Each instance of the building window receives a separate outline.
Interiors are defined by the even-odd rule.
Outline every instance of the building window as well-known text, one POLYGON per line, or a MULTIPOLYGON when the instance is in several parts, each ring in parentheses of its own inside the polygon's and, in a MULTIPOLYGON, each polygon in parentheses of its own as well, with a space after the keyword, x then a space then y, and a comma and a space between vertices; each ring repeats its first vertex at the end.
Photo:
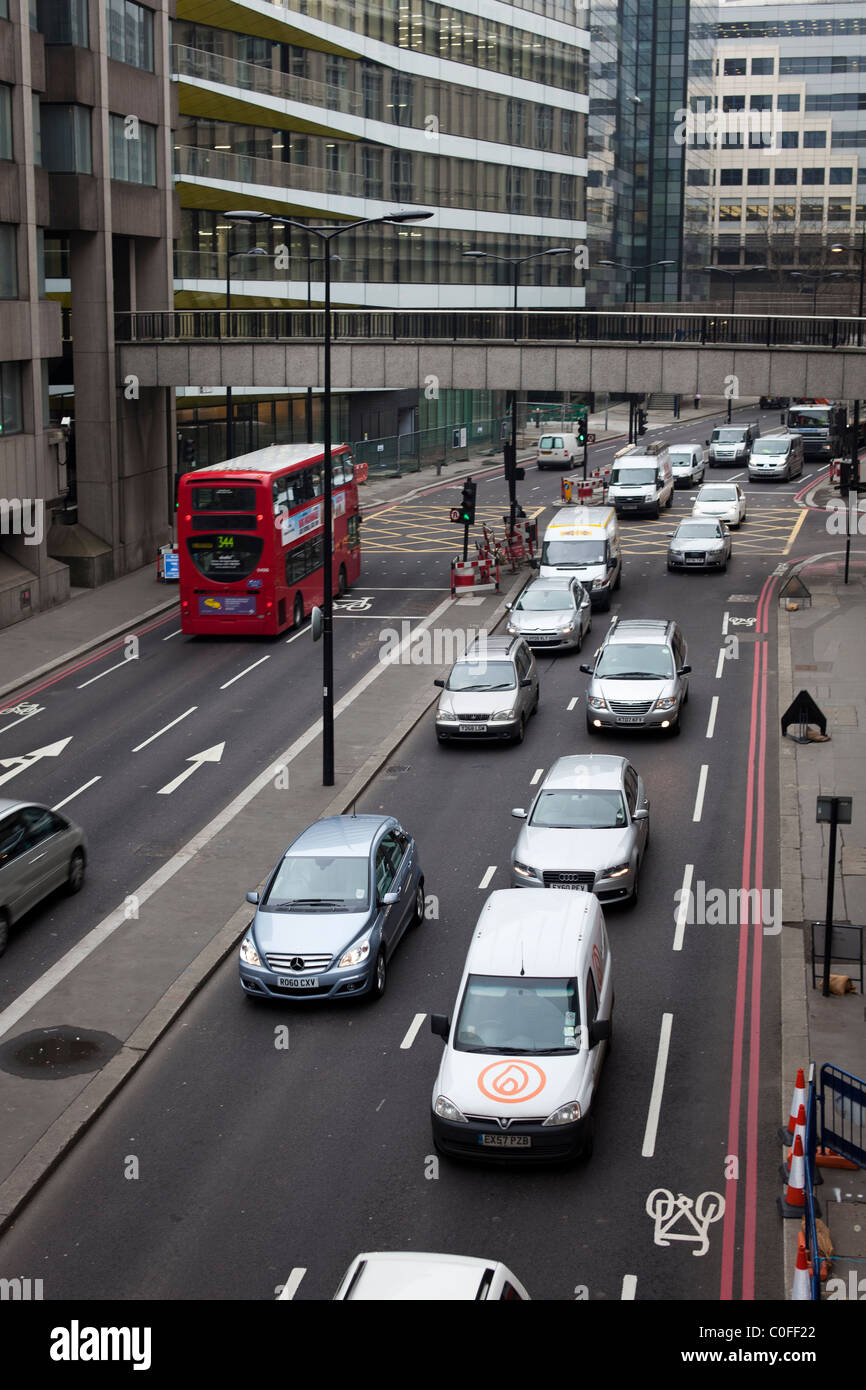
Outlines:
POLYGON ((22 393, 21 384, 21 364, 17 362, 0 363, 0 435, 9 435, 21 433, 23 428, 22 393))
POLYGON ((724 112, 743 111, 746 109, 744 95, 725 95, 723 98, 722 108, 724 112))
POLYGON ((823 168, 804 168, 802 171, 802 185, 823 185, 825 181, 825 172, 823 168))
POLYGON ((399 126, 411 126, 413 122, 413 105, 414 83, 411 76, 404 76, 392 72, 391 79, 391 91, 390 118, 392 123, 399 126))
POLYGON ((746 66, 746 56, 730 58, 724 59, 724 76, 745 76, 747 71, 746 66))
POLYGON ((552 107, 544 105, 537 105, 535 112, 535 139, 536 147, 540 150, 550 150, 552 146, 554 111, 552 107))
POLYGON ((847 200, 841 201, 830 199, 828 203, 828 221, 849 221, 851 214, 851 202, 847 200))
POLYGON ((749 185, 768 185, 770 182, 770 172, 769 168, 749 168, 748 173, 747 181, 749 185))
POLYGON ((751 71, 752 75, 772 75, 774 71, 774 59, 771 57, 752 58, 751 65, 751 71))
POLYGON ((749 201, 746 206, 746 220, 751 221, 763 221, 768 219, 769 211, 769 204, 765 201, 749 201))
POLYGON ((43 103, 41 110, 43 167, 53 172, 66 172, 91 174, 92 170, 91 151, 91 113, 89 108, 70 104, 43 103))
POLYGON ((382 149, 366 146, 362 149, 362 165, 364 184, 364 197, 371 199, 383 199, 382 149))
POLYGON ((46 299, 46 241, 44 228, 37 228, 36 235, 38 298, 46 299))
POLYGON ((363 114, 366 119, 382 120, 383 79, 381 71, 363 65, 361 76, 363 103, 363 114))
POLYGON ((774 221, 794 221, 796 214, 796 205, 792 203, 783 203, 775 202, 773 206, 772 214, 774 221))
POLYGON ((803 148, 825 148, 827 143, 826 138, 826 132, 822 130, 803 131, 803 148))
POLYGON ((799 147, 799 132, 795 131, 782 131, 780 134, 780 148, 785 149, 795 149, 799 147))
POLYGON ((33 92, 32 97, 33 154, 35 166, 41 167, 42 163, 41 118, 41 103, 38 95, 33 92))
POLYGON ((743 179, 742 177, 743 173, 742 169, 720 169, 719 182, 721 186, 741 186, 743 179))
POLYGON ((517 99, 508 99, 506 109, 506 135, 507 143, 520 146, 524 144, 525 140, 526 112, 526 103, 517 99))
POLYGON ((108 34, 108 55, 115 60, 148 71, 154 71, 153 50, 153 12, 130 0, 106 0, 106 15, 108 34))
POLYGON ((824 206, 823 202, 801 202, 800 207, 800 221, 813 221, 822 222, 824 215, 824 206))
POLYGON ((829 171, 828 183, 837 185, 844 184, 852 184, 852 168, 831 168, 829 171))
POLYGON ((391 161, 391 195, 396 202, 409 202, 412 198, 413 172, 412 155, 411 151, 393 150, 391 161))
POLYGON ((110 177, 116 180, 151 186, 156 185, 156 127, 130 118, 112 114, 110 118, 110 177))
POLYGON ((16 225, 9 223, 0 223, 0 299, 14 299, 18 298, 17 250, 16 225))
POLYGON ((38 27, 47 44, 83 46, 88 47, 88 33, 87 0, 37 0, 38 27))
POLYGON ((731 220, 740 221, 742 214, 742 210, 740 202, 734 203, 719 203, 719 221, 731 220))
POLYGON ((561 174, 559 182, 560 192, 560 205, 559 216, 565 220, 574 220, 576 216, 576 178, 572 175, 561 174))
POLYGON ((523 171, 509 166, 506 171, 506 212, 513 214, 523 213, 524 209, 524 198, 523 171))
POLYGON ((772 96, 767 94, 751 95, 749 101, 749 110, 768 111, 772 109, 772 96))
POLYGON ((797 93, 781 93, 777 95, 776 105, 777 110, 787 112, 800 112, 800 95, 797 93))
POLYGON ((534 187, 535 217, 550 217, 552 213, 552 174, 544 171, 535 171, 534 187))
POLYGON ((5 84, 0 84, 0 159, 11 159, 13 147, 12 138, 11 96, 11 87, 5 84))
POLYGON ((797 168, 775 168, 774 180, 776 185, 795 185, 797 182, 797 168))
POLYGON ((8 19, 8 0, 0 0, 0 18, 4 19, 8 19))
POLYGON ((568 154, 576 154, 575 142, 576 122, 575 113, 570 111, 561 111, 561 130, 562 152, 568 154))

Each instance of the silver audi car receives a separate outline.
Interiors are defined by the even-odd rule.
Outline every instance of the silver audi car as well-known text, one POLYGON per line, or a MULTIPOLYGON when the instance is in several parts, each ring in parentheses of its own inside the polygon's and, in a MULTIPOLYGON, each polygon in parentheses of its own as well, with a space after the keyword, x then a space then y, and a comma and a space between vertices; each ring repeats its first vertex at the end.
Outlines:
POLYGON ((578 579, 572 577, 532 579, 513 605, 506 604, 509 614, 505 631, 512 636, 521 636, 529 646, 555 650, 567 649, 581 651, 584 637, 592 628, 591 604, 589 596, 578 579))
POLYGON ((512 886, 592 891, 602 903, 637 902, 640 867, 649 841, 649 803, 641 777, 625 758, 606 755, 581 755, 560 757, 545 777, 529 810, 514 808, 513 817, 526 820, 512 854, 512 886))
POLYGON ((726 570, 732 547, 730 531, 726 523, 710 518, 685 518, 679 525, 670 540, 667 555, 667 571, 681 568, 697 568, 726 570))

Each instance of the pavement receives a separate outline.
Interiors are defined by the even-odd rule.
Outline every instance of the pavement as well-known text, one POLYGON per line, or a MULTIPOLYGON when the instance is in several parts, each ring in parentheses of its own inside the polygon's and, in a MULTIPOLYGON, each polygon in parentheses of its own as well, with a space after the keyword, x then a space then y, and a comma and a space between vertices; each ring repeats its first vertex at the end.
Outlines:
MULTIPOLYGON (((853 796, 852 824, 838 827, 833 921, 866 926, 866 644, 862 641, 866 616, 866 557, 853 538, 849 583, 844 583, 844 537, 820 533, 811 548, 815 553, 791 566, 809 591, 811 601, 790 612, 779 604, 779 717, 802 689, 809 693, 826 716, 830 742, 801 744, 790 737, 780 739, 780 841, 782 849, 783 955, 783 1102, 788 1106, 798 1068, 814 1063, 816 1085, 825 1062, 866 1081, 866 1018, 862 981, 851 994, 823 996, 820 982, 824 973, 819 961, 813 988, 810 952, 810 923, 826 920, 830 826, 816 823, 816 800, 818 793, 853 796)), ((843 1283, 825 1289, 824 1297, 849 1298, 861 1280, 859 1298, 866 1298, 866 1172, 824 1168, 817 1194, 835 1249, 829 1277, 843 1283)), ((791 1289, 797 1242, 793 1233, 786 1243, 786 1287, 791 1289)), ((833 963, 831 973, 859 975, 859 964, 833 963)), ((824 486, 811 499, 815 508, 825 507, 831 492, 824 486)))

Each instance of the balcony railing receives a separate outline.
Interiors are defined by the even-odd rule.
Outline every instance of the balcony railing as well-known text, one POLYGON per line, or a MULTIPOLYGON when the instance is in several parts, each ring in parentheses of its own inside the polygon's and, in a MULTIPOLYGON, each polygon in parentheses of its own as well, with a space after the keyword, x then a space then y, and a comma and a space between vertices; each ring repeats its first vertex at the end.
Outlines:
MULTIPOLYGON (((525 343, 655 345, 679 347, 807 348, 811 349, 862 348, 866 319, 712 314, 667 314, 513 311, 435 311, 340 310, 331 312, 332 338, 352 341, 459 342, 471 343, 520 342, 525 343)), ((320 340, 324 332, 324 313, 304 310, 225 310, 214 309, 117 313, 115 333, 117 343, 155 343, 320 340)))
POLYGON ((195 81, 204 81, 261 95, 275 97, 346 114, 360 114, 363 108, 363 96, 360 92, 291 75, 269 67, 252 64, 229 57, 181 45, 173 45, 171 49, 172 72, 174 76, 195 81))

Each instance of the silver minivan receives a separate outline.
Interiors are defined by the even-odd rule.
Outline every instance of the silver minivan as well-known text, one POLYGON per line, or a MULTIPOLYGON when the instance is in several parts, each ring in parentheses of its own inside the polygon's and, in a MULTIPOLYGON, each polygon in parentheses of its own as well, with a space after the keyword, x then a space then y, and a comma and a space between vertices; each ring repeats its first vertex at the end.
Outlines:
POLYGON ((0 955, 6 949, 10 927, 52 892, 64 886, 69 893, 77 893, 83 885, 86 862, 86 842, 81 828, 45 806, 19 801, 0 799, 0 955))
POLYGON ((750 481, 771 480, 780 480, 787 481, 802 474, 804 459, 803 439, 800 435, 792 434, 764 436, 754 442, 749 462, 748 472, 750 481))
POLYGON ((614 618, 592 664, 581 665, 580 669, 592 677, 586 697, 586 731, 591 735, 602 729, 655 728, 676 736, 680 732, 681 710, 688 700, 688 677, 692 667, 686 663, 687 650, 684 637, 677 624, 669 621, 634 619, 619 621, 614 618))

